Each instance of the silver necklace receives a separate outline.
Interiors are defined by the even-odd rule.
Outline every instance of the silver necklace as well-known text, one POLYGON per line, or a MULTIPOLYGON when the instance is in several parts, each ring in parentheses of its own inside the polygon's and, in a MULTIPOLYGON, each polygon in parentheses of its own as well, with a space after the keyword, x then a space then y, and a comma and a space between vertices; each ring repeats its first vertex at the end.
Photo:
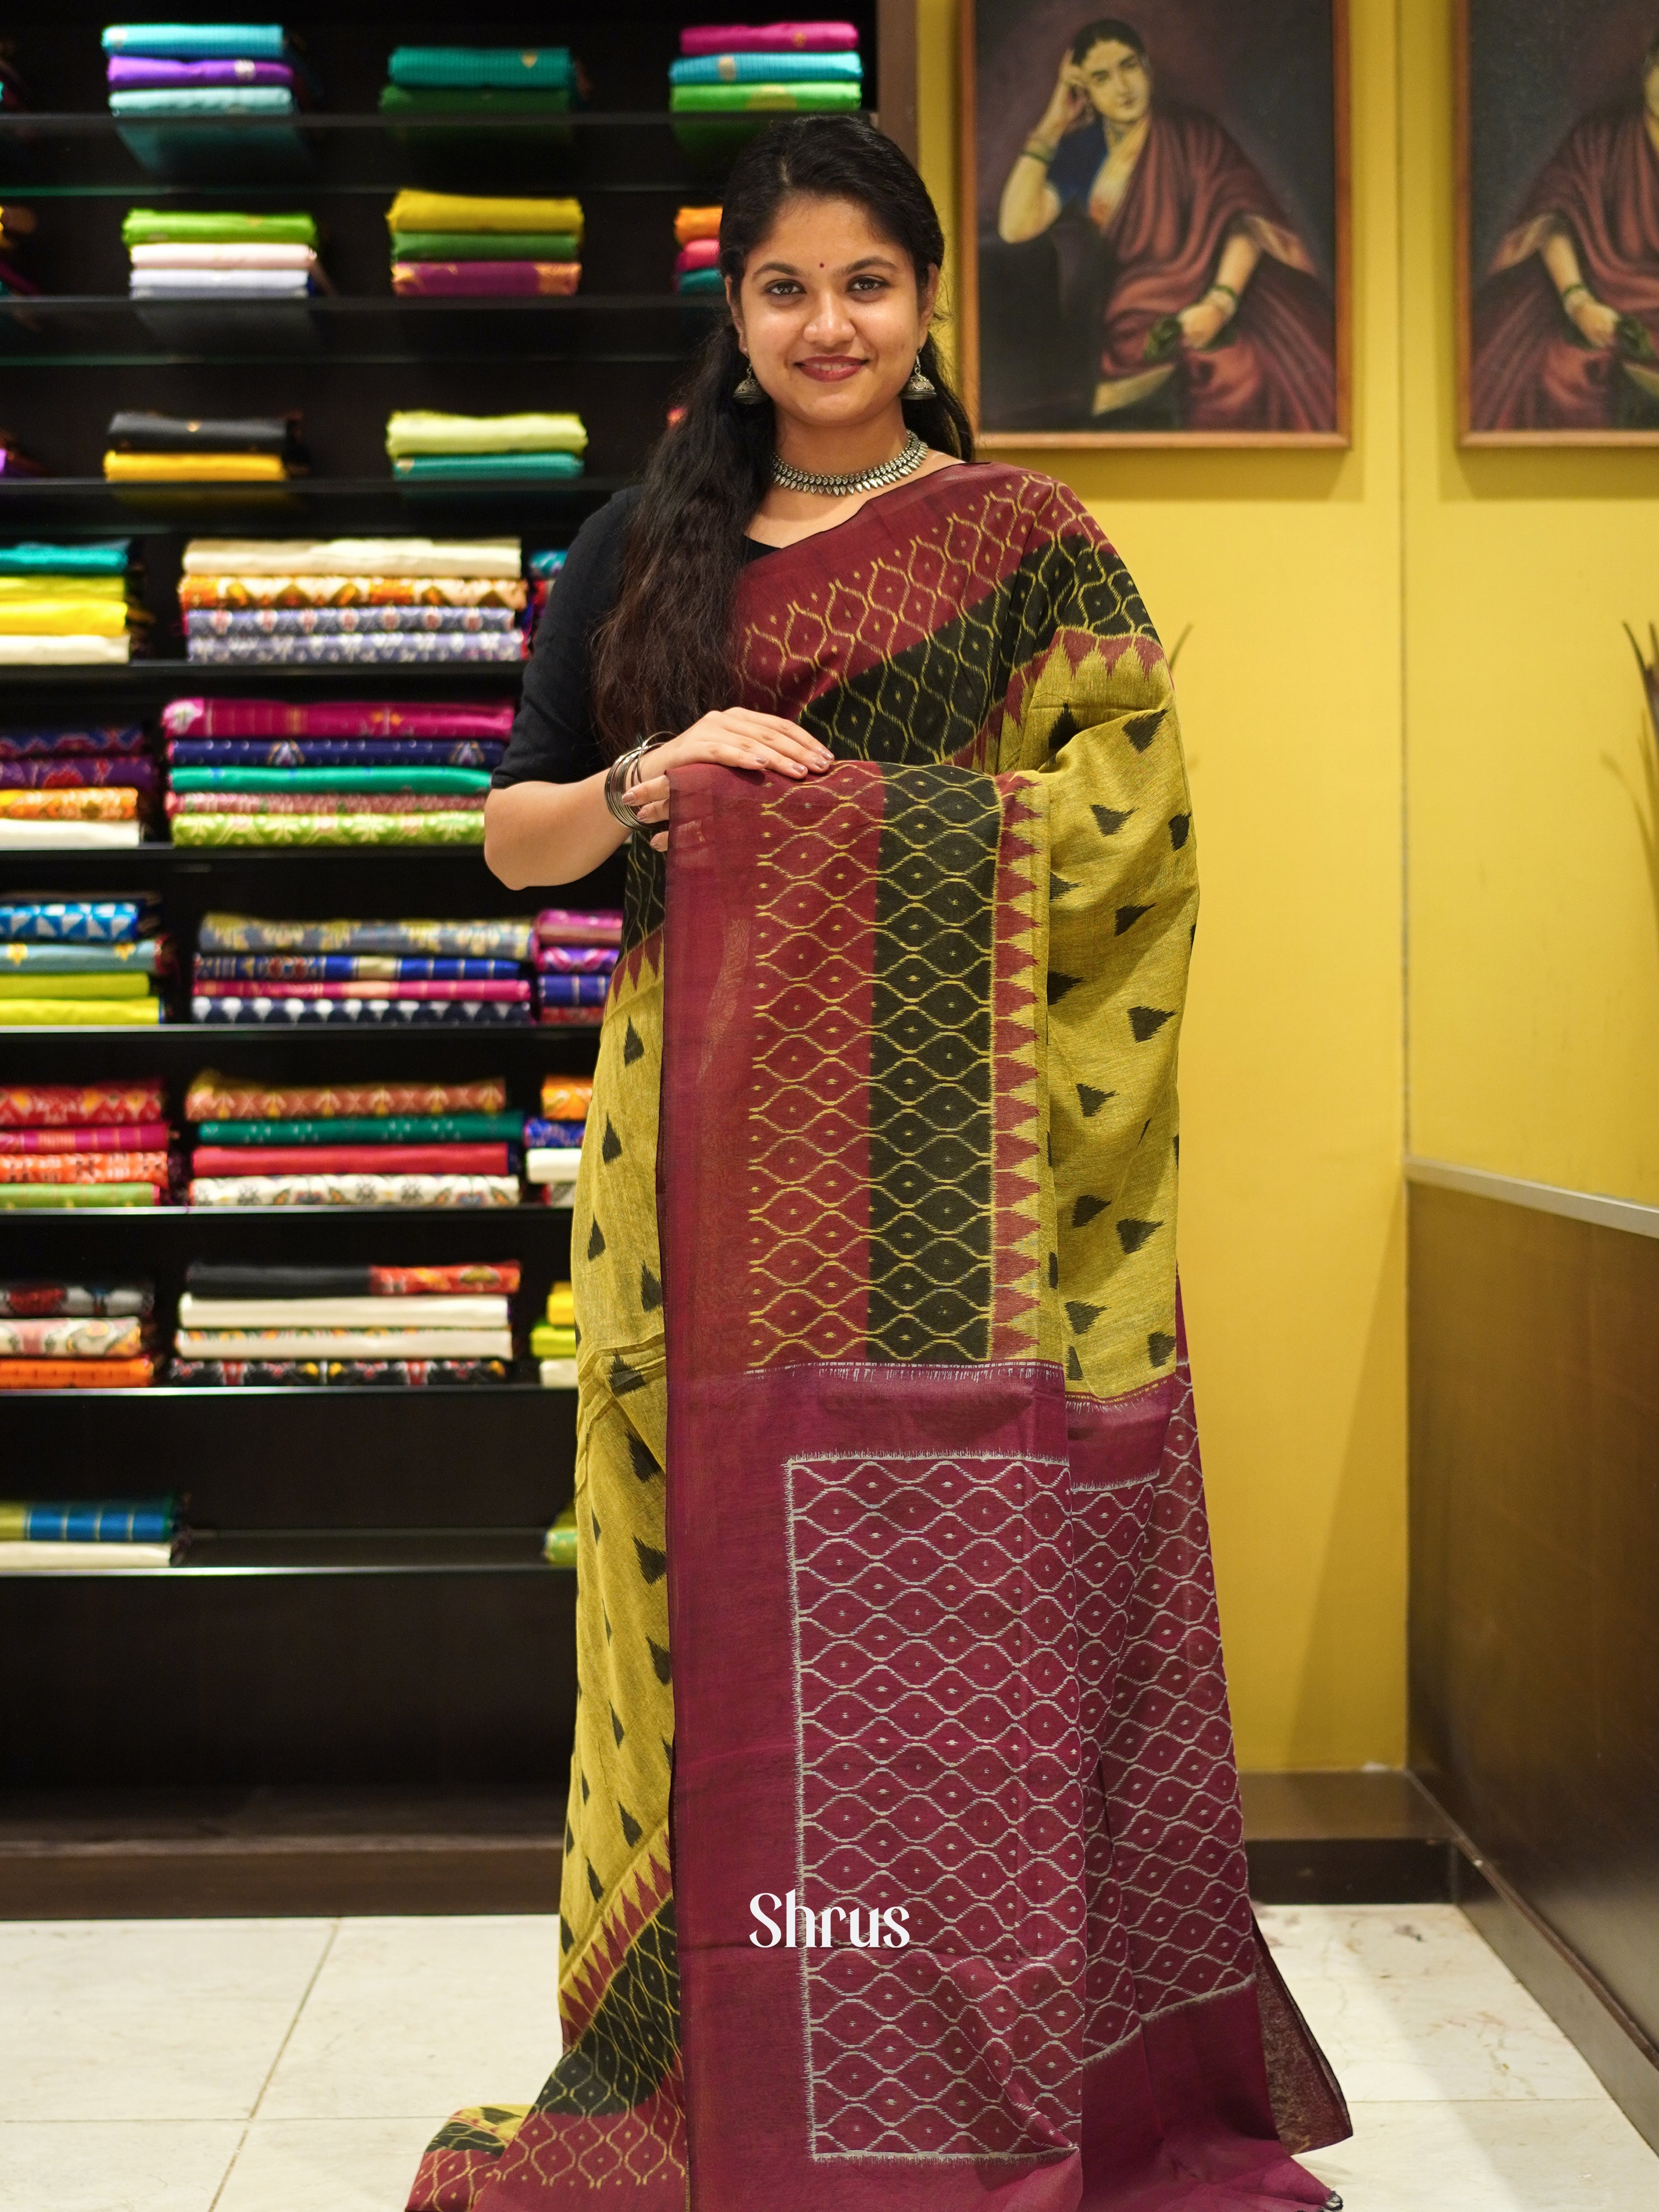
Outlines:
POLYGON ((881 465, 856 473, 820 474, 800 471, 775 457, 772 468, 772 483, 778 488, 837 498, 879 490, 912 475, 921 466, 929 452, 925 441, 912 429, 898 453, 881 465))

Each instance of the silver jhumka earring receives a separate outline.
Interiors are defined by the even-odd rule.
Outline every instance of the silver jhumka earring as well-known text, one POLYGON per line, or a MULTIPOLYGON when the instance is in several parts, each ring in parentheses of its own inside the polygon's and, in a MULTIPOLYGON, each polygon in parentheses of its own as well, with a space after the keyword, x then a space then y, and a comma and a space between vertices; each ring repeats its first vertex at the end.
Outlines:
POLYGON ((902 397, 918 400, 937 396, 937 387, 922 370, 919 351, 910 376, 902 389, 902 397))
POLYGON ((745 370, 742 378, 733 389, 732 397, 738 403, 747 405, 763 404, 768 396, 754 375, 752 367, 745 360, 745 370))

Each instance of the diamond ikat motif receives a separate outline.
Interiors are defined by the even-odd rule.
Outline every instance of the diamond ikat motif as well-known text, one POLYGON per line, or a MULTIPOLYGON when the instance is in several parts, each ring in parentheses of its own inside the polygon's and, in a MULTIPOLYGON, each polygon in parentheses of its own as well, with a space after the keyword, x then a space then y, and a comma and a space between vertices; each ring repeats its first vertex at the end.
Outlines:
POLYGON ((1076 2146, 1075 2083, 1082 2020, 1083 1893, 1075 1650, 1065 1462, 1034 1457, 876 1454, 799 1458, 786 1467, 792 1558, 800 1803, 798 1898, 872 1907, 916 1898, 907 1948, 801 1948, 812 2156, 1019 2159, 1058 2155, 1076 2146))

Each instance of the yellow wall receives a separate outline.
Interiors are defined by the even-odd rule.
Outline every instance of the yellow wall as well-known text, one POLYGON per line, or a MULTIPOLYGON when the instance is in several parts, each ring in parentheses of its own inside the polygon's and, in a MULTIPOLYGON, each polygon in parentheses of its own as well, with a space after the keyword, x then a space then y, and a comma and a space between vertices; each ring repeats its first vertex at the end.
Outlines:
MULTIPOLYGON (((1203 903, 1182 1054, 1182 1265, 1240 1760, 1253 1768, 1400 1763, 1404 1749, 1405 1486, 1401 866, 1402 672, 1396 70, 1393 0, 1354 0, 1355 440, 1350 453, 1039 452, 1017 456, 1075 486, 1126 556, 1167 642, 1192 625, 1176 672, 1200 839, 1203 903)), ((921 166, 951 228, 955 228, 955 0, 920 0, 921 166)))
POLYGON ((1513 1176, 1659 1203, 1659 860, 1650 855, 1656 821, 1653 739, 1622 620, 1641 633, 1659 614, 1659 545, 1653 526, 1659 451, 1458 451, 1455 439, 1450 0, 1409 0, 1405 13, 1404 198, 1405 413, 1411 1151, 1513 1176))

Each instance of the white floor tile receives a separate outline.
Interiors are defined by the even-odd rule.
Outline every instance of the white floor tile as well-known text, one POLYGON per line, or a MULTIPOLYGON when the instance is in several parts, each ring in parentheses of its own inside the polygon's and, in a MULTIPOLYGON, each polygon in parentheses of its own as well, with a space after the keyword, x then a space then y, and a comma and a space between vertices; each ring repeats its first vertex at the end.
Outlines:
POLYGON ((1476 1978, 1489 1974, 1497 1983, 1514 1986, 1513 1978, 1458 1907, 1448 1905, 1259 1907, 1256 1917, 1287 1981, 1298 1973, 1320 1978, 1417 1979, 1444 1974, 1476 1978))
POLYGON ((329 1941, 333 1923, 324 1920, 0 1923, 0 2120, 179 2120, 241 2118, 250 2115, 329 1941))
POLYGON ((1659 2203, 1659 2160, 1613 2103, 1577 2100, 1561 2103, 1502 2101, 1436 2105, 1417 2102, 1354 2107, 1355 2136, 1350 2142, 1308 2155, 1305 2163, 1343 2196, 1349 2212, 1648 2212, 1659 2203))
POLYGON ((1262 1914, 1263 1929, 1290 1986, 1352 2102, 1601 2100, 1606 2092, 1576 2049, 1454 1907, 1411 1909, 1370 1907, 1304 1913, 1285 1908, 1262 1914))
POLYGON ((558 1923, 551 1915, 350 1919, 344 1921, 258 2109, 261 2122, 440 2112, 480 2102, 528 2102, 535 2097, 559 2057, 557 2009, 558 1923))
POLYGON ((279 2121, 257 2120, 252 2124, 216 2207, 216 2212, 402 2212, 426 2144, 447 2114, 428 2118, 279 2121))
POLYGON ((208 2212, 244 2131, 241 2122, 143 2122, 80 2119, 47 2124, 0 2122, 0 2212, 208 2212))

